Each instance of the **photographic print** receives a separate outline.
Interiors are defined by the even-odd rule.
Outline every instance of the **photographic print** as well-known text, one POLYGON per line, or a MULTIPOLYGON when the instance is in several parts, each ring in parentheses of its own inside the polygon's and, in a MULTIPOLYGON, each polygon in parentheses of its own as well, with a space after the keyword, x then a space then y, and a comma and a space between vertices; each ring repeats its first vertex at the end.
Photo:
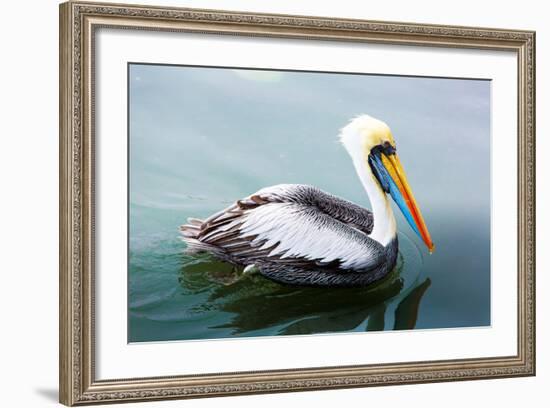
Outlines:
POLYGON ((73 1, 60 4, 59 93, 59 400, 72 405, 251 394, 529 376, 535 375, 535 128, 535 32, 527 30, 425 24, 123 4, 110 5, 73 1))
POLYGON ((490 326, 491 318, 491 81, 486 79, 394 76, 357 73, 294 71, 130 63, 128 69, 128 342, 141 342, 294 335, 312 335, 390 330, 439 329, 490 326))

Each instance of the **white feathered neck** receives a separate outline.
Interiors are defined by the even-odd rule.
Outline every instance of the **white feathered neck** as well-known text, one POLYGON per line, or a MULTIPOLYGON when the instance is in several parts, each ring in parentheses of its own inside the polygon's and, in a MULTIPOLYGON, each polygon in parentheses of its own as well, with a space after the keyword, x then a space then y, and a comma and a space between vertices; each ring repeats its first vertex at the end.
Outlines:
POLYGON ((372 208, 374 220, 374 226, 370 237, 385 246, 395 238, 397 232, 395 219, 391 204, 385 192, 381 188, 368 163, 368 157, 372 148, 385 142, 395 145, 394 139, 388 126, 383 122, 368 115, 361 115, 353 120, 340 131, 340 139, 352 159, 357 174, 368 195, 372 208))

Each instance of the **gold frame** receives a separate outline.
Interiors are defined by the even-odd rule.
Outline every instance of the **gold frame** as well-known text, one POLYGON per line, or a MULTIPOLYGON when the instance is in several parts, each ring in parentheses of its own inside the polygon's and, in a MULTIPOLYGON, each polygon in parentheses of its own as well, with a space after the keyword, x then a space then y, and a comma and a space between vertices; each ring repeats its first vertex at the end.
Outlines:
POLYGON ((60 349, 60 402, 68 405, 292 391, 504 377, 535 375, 535 32, 527 31, 355 20, 283 15, 256 14, 224 11, 76 2, 60 4, 60 349), (94 147, 93 53, 95 29, 106 26, 120 28, 327 40, 369 42, 405 45, 421 45, 514 51, 517 55, 518 73, 518 345, 517 355, 486 358, 371 365, 365 365, 203 375, 103 380, 96 380, 94 373, 94 147))

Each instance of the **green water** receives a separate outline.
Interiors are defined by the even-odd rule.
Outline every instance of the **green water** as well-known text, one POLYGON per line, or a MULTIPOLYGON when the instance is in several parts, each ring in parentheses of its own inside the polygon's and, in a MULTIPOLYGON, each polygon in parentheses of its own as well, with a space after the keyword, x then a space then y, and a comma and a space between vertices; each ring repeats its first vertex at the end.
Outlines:
POLYGON ((490 134, 490 81, 300 73, 245 74, 225 69, 130 65, 129 202, 129 247, 128 338, 130 342, 286 335, 381 330, 426 329, 485 326, 490 324, 490 180, 489 168, 490 134), (431 256, 395 208, 400 235, 400 253, 396 269, 382 282, 367 288, 341 289, 303 288, 279 285, 260 276, 242 276, 240 271, 206 256, 192 257, 184 253, 185 245, 179 238, 178 228, 189 216, 202 218, 265 186, 281 183, 308 183, 368 207, 368 201, 345 150, 337 143, 338 131, 353 115, 365 112, 389 122, 397 142, 398 151, 437 248, 431 256))

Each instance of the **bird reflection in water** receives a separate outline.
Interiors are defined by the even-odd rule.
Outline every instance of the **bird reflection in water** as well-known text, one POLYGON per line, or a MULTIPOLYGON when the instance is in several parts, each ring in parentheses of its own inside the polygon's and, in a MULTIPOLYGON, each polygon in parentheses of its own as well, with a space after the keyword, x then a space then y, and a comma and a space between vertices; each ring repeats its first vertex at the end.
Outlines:
POLYGON ((209 292, 207 300, 199 305, 195 305, 193 312, 218 310, 229 314, 228 321, 211 329, 229 329, 234 336, 261 335, 299 335, 319 333, 394 330, 403 330, 415 328, 418 316, 419 305, 431 282, 429 278, 418 277, 405 285, 401 273, 404 258, 400 257, 395 269, 382 280, 366 288, 316 288, 282 285, 271 281, 259 275, 243 275, 241 270, 237 270, 228 264, 204 257, 184 262, 179 278, 182 289, 188 293, 209 292))

